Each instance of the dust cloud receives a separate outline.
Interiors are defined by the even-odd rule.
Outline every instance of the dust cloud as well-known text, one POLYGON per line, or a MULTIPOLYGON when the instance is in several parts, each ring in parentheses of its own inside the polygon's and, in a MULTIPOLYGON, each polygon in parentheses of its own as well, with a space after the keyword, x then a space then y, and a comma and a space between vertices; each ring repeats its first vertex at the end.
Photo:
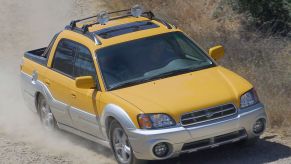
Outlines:
MULTIPOLYGON (((28 109, 25 105, 21 94, 19 78, 19 65, 24 52, 30 50, 43 47, 47 45, 54 34, 60 31, 69 23, 71 19, 76 19, 96 12, 104 9, 103 3, 98 1, 64 0, 1 0, 0 11, 0 85, 0 140, 5 137, 9 142, 26 143, 24 149, 31 149, 35 152, 42 154, 46 157, 48 153, 48 158, 51 156, 56 156, 72 163, 92 163, 98 161, 97 163, 114 163, 110 150, 102 147, 89 141, 80 138, 63 132, 51 133, 44 131, 41 126, 38 117, 28 109)), ((19 157, 10 163, 27 163, 32 161, 25 161, 19 157)))

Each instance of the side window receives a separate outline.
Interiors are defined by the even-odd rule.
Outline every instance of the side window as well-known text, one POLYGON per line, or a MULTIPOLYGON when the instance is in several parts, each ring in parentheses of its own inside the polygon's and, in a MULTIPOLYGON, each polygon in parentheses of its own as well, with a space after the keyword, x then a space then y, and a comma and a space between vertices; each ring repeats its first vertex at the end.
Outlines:
POLYGON ((62 40, 58 45, 58 46, 56 49, 52 67, 53 68, 58 71, 70 76, 73 76, 73 67, 75 52, 77 45, 74 43, 67 40, 62 40))
POLYGON ((93 76, 94 79, 97 80, 97 76, 93 60, 92 56, 90 52, 86 47, 79 45, 78 48, 78 52, 75 61, 74 75, 75 77, 86 76, 93 76))

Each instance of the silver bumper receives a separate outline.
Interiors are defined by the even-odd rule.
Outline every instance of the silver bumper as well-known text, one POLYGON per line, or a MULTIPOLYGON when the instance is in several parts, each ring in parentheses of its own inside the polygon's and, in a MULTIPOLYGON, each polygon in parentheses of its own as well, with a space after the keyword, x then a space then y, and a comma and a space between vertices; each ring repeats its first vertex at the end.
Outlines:
POLYGON ((246 132, 245 135, 239 136, 228 141, 225 141, 218 144, 212 145, 209 147, 215 147, 220 145, 237 141, 246 138, 252 138, 259 135, 254 134, 252 130, 253 129, 253 125, 258 119, 262 118, 268 120, 263 105, 259 103, 253 106, 239 111, 237 115, 233 117, 221 119, 206 123, 198 125, 186 127, 181 127, 183 126, 173 128, 158 130, 144 130, 138 129, 130 131, 128 135, 129 137, 130 143, 137 158, 142 159, 153 160, 169 158, 177 156, 182 153, 197 151, 194 149, 186 150, 182 150, 183 144, 190 143, 227 134, 238 131, 242 131, 246 132), (161 142, 165 142, 170 144, 171 153, 164 158, 159 158, 154 155, 152 151, 155 145, 161 142))

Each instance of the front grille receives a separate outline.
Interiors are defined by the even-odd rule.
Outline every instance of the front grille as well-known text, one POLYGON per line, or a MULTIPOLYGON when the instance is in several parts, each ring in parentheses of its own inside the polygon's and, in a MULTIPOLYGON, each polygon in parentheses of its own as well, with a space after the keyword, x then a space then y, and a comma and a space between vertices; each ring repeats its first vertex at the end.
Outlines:
POLYGON ((237 142, 238 141, 247 138, 247 134, 245 130, 243 129, 241 130, 229 133, 222 135, 217 136, 212 138, 209 138, 193 142, 184 144, 182 148, 182 152, 191 152, 209 148, 211 148, 215 147, 229 143, 237 142))
POLYGON ((184 126, 186 126, 204 122, 212 120, 229 116, 236 114, 237 110, 233 104, 226 104, 228 105, 224 105, 211 108, 197 111, 192 111, 194 112, 187 113, 181 116, 181 124, 184 126))

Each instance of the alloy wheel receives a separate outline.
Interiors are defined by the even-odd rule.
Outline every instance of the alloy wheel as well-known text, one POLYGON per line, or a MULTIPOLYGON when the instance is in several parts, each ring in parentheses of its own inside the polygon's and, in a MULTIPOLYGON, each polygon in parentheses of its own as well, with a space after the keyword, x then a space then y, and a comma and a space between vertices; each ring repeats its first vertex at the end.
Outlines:
POLYGON ((113 145, 116 155, 118 159, 121 163, 129 163, 131 159, 132 154, 131 149, 131 147, 129 143, 128 138, 123 129, 119 128, 115 128, 113 132, 113 145))

